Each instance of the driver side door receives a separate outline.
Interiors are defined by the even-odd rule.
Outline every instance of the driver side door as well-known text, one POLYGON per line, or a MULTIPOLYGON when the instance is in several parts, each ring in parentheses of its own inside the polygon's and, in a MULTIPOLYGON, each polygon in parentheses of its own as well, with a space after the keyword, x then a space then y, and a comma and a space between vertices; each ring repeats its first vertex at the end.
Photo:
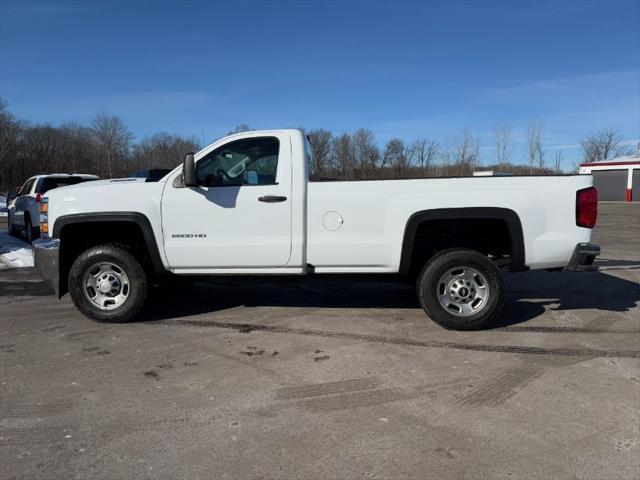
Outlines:
POLYGON ((197 187, 190 188, 182 186, 172 178, 167 182, 162 199, 162 214, 165 251, 170 267, 176 270, 273 268, 287 266, 291 252, 291 146, 289 137, 284 134, 264 136, 256 135, 225 143, 196 159, 197 187))

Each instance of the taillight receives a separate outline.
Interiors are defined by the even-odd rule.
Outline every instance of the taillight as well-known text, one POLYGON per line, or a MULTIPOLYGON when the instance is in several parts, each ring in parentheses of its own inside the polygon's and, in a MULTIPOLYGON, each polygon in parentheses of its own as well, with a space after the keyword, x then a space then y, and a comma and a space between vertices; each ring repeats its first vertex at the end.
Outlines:
POLYGON ((48 236, 48 197, 42 198, 39 206, 40 216, 40 231, 43 236, 48 236))
POLYGON ((38 204, 41 200, 42 196, 39 192, 37 195, 36 193, 35 199, 37 203, 38 201, 38 204))
POLYGON ((588 228, 592 228, 596 225, 597 217, 597 189, 594 187, 590 187, 578 191, 576 195, 576 222, 577 226, 588 228))

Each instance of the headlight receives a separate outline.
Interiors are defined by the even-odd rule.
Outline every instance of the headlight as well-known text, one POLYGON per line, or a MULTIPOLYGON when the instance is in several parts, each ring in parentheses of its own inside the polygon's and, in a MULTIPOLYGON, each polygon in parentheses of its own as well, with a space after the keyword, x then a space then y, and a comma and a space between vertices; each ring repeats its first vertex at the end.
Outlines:
POLYGON ((43 197, 40 201, 39 207, 40 213, 40 231, 43 236, 48 236, 48 197, 43 197))

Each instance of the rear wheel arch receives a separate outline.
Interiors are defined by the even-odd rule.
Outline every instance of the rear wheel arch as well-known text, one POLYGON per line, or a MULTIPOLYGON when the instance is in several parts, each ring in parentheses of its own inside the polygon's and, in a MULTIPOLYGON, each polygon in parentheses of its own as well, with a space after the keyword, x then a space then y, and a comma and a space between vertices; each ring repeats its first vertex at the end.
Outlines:
MULTIPOLYGON (((403 239, 401 256, 399 268, 399 273, 408 274, 417 269, 422 269, 424 258, 416 258, 417 246, 416 240, 420 228, 423 228, 431 222, 435 225, 439 222, 474 221, 498 224, 504 226, 508 234, 508 249, 511 260, 510 271, 521 271, 526 270, 524 240, 522 225, 516 212, 510 209, 495 207, 469 207, 465 208, 450 208, 425 210, 414 213, 408 220, 406 225, 403 239)), ((453 247, 470 247, 465 245, 445 245, 443 249, 438 247, 437 251, 453 247)))

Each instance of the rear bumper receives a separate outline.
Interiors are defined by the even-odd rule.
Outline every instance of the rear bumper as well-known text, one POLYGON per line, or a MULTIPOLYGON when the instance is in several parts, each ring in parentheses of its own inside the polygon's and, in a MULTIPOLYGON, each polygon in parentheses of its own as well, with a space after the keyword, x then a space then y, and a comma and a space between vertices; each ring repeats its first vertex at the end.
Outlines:
POLYGON ((598 269, 598 267, 593 265, 595 259, 600 253, 601 248, 597 245, 589 243, 578 243, 576 246, 569 262, 564 269, 566 271, 582 272, 587 271, 594 271, 598 269))
POLYGON ((41 278, 52 285, 58 298, 59 296, 59 259, 60 239, 43 238, 34 241, 32 245, 35 266, 41 278))

